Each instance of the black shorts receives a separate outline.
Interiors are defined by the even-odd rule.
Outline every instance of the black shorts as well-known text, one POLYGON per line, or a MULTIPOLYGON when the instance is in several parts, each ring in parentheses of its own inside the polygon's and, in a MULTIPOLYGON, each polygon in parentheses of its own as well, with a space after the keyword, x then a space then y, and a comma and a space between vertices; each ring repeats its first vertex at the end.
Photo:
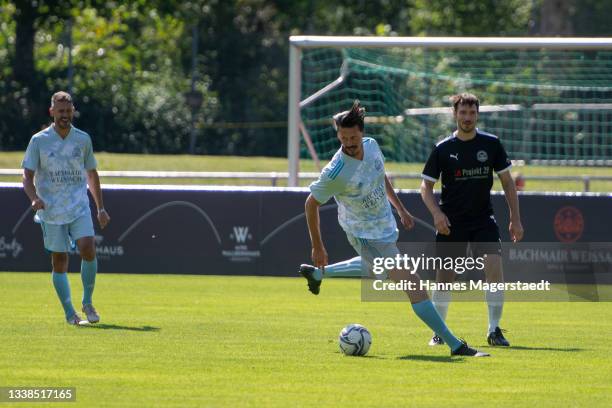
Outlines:
POLYGON ((480 257, 486 254, 496 254, 501 255, 501 243, 499 229, 493 217, 484 223, 479 223, 477 227, 463 226, 454 226, 451 224, 449 236, 436 233, 436 255, 439 257, 464 257, 467 255, 468 243, 473 257, 480 257))

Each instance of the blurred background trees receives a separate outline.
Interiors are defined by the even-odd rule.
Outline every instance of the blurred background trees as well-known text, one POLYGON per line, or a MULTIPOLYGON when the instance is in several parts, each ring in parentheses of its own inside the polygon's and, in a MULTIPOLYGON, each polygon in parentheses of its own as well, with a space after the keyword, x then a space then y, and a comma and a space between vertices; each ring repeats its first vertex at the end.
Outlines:
POLYGON ((92 134, 95 149, 115 152, 188 153, 192 126, 196 127, 194 153, 286 156, 288 36, 299 34, 338 35, 495 35, 504 36, 543 35, 608 36, 612 17, 612 0, 490 0, 474 1, 416 0, 412 1, 234 0, 153 1, 139 0, 127 2, 87 0, 0 0, 0 147, 3 151, 24 149, 31 135, 50 122, 47 111, 51 94, 60 89, 71 90, 79 114, 74 124, 92 134))

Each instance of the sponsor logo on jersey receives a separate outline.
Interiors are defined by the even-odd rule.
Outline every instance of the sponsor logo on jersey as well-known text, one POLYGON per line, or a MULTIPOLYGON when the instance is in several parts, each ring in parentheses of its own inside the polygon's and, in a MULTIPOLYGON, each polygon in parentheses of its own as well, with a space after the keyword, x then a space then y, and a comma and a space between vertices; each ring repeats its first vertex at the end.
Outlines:
POLYGON ((58 170, 48 170, 48 177, 52 183, 69 184, 81 184, 84 180, 82 172, 80 169, 60 169, 58 170))
POLYGON ((458 153, 454 154, 451 154, 449 155, 450 157, 456 159, 454 160, 459 160, 458 157, 458 153))
POLYGON ((478 161, 483 163, 487 161, 488 157, 488 156, 487 152, 483 150, 479 150, 476 156, 478 161))
POLYGON ((490 167, 486 166, 481 166, 483 167, 479 167, 468 169, 457 169, 455 172, 455 179, 473 179, 486 178, 490 177, 491 173, 490 171, 490 167))
POLYGON ((362 204, 365 209, 367 209, 379 206, 383 198, 387 196, 383 185, 380 185, 375 188, 362 200, 362 204))
POLYGON ((381 171, 383 167, 382 161, 378 158, 377 158, 374 163, 374 166, 377 171, 381 171))

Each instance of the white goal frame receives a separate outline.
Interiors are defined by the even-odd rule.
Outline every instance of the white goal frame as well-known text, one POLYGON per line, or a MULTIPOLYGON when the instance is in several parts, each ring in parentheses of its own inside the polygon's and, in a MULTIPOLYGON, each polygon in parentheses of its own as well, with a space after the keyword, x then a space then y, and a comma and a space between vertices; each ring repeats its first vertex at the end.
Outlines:
POLYGON ((345 71, 341 70, 340 77, 312 95, 302 101, 301 88, 301 64, 302 50, 308 48, 343 48, 347 47, 380 48, 398 47, 436 49, 450 48, 473 49, 517 49, 598 50, 612 50, 612 38, 564 38, 542 37, 376 37, 342 36, 290 36, 289 41, 289 75, 288 110, 288 186, 297 187, 299 182, 300 130, 301 120, 300 109, 343 83, 345 71))

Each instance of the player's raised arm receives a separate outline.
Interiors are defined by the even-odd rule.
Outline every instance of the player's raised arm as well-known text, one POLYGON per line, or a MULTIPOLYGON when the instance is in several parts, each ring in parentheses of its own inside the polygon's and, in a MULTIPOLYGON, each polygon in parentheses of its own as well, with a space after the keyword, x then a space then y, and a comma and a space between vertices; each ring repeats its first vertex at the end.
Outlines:
POLYGON ((397 211, 400 217, 401 223, 408 231, 414 227, 414 220, 412 215, 408 211, 403 204, 397 195, 391 183, 386 174, 385 175, 385 188, 387 197, 389 201, 397 211))
POLYGON ((328 264, 328 255, 323 242, 320 230, 320 222, 319 211, 320 203, 310 194, 305 203, 305 211, 308 228, 312 246, 312 251, 311 258, 315 267, 322 269, 328 264))
POLYGON ((423 179, 421 184, 420 191, 422 199, 424 203, 432 215, 435 227, 438 232, 443 235, 450 235, 450 222, 447 217, 440 208, 436 200, 433 190, 434 182, 426 179, 423 179))
POLYGON ((515 242, 522 240, 524 232, 520 217, 518 197, 514 181, 509 171, 504 171, 506 172, 499 173, 498 176, 501 182, 509 208, 510 218, 509 230, 511 239, 515 242))

